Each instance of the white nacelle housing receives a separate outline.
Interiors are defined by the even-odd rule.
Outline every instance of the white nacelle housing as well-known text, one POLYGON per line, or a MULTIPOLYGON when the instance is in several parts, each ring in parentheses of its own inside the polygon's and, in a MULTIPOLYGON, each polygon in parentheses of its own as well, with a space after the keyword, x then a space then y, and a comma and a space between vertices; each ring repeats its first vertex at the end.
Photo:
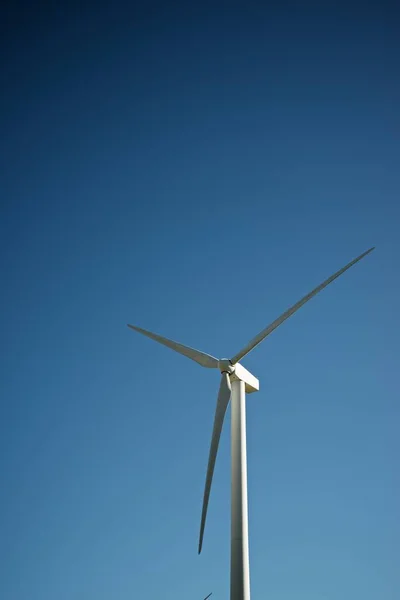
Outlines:
POLYGON ((259 391, 259 380, 254 376, 246 369, 239 363, 235 364, 235 368, 234 372, 230 375, 231 381, 240 380, 244 381, 245 385, 245 389, 247 394, 254 392, 259 391))

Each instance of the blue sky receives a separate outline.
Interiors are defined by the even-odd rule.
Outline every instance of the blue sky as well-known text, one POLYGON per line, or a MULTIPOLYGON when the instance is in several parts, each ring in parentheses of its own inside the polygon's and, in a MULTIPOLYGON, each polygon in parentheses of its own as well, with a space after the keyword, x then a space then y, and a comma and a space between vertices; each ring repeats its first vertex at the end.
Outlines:
POLYGON ((196 556, 201 503, 218 376, 126 329, 129 321, 221 357, 232 354, 304 293, 373 244, 377 249, 272 334, 243 363, 260 379, 261 390, 248 400, 248 469, 252 598, 283 600, 393 600, 399 597, 398 363, 399 249, 399 14, 388 4, 285 4, 179 5, 130 8, 114 4, 39 10, 17 4, 2 18, 1 191, 2 340, 0 425, 0 596, 6 600, 200 599, 212 590, 214 599, 229 597, 229 426, 223 432, 210 503, 203 554, 196 556))

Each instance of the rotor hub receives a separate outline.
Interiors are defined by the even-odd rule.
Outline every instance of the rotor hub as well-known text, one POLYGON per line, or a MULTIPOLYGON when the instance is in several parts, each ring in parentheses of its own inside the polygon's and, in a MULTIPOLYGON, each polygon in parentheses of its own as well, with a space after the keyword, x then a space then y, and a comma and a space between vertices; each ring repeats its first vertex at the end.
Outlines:
POLYGON ((226 372, 229 374, 231 374, 235 372, 235 367, 231 362, 229 359, 220 359, 218 362, 218 367, 221 372, 221 373, 226 372))

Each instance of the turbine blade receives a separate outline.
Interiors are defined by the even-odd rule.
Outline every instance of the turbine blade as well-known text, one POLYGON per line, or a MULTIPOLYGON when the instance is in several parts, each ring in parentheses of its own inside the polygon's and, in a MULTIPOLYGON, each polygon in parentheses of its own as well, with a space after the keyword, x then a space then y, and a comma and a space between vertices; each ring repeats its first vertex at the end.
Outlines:
POLYGON ((231 359, 232 364, 236 364, 238 362, 261 342, 280 325, 300 308, 313 297, 337 278, 368 254, 373 251, 375 247, 372 247, 349 263, 331 276, 287 310, 280 316, 257 335, 239 352, 231 359))
POLYGON ((201 520, 198 553, 201 553, 205 525, 208 505, 212 481, 217 453, 226 410, 230 399, 231 391, 231 384, 229 374, 223 371, 221 378, 215 413, 213 429, 210 447, 208 465, 204 493, 201 520))
POLYGON ((210 598, 212 594, 211 592, 204 600, 208 600, 208 598, 210 598))
POLYGON ((154 340, 189 358, 206 368, 218 368, 218 360, 210 355, 189 347, 141 328, 128 324, 128 327, 154 340))

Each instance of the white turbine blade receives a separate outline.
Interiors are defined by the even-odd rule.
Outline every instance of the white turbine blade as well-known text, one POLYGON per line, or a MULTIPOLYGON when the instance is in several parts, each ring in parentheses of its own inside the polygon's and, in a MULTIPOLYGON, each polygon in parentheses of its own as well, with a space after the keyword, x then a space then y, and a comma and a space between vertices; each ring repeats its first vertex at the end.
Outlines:
POLYGON ((191 348, 159 335, 138 327, 128 324, 128 327, 154 340, 189 358, 206 368, 218 368, 218 360, 212 356, 195 349, 191 348))
POLYGON ((231 384, 229 374, 223 371, 221 378, 215 413, 213 429, 210 447, 208 465, 204 492, 200 531, 198 553, 200 554, 202 547, 205 524, 210 493, 217 453, 226 410, 230 399, 231 391, 231 384))
POLYGON ((211 592, 204 600, 208 600, 208 598, 210 598, 212 594, 211 592))
POLYGON ((238 362, 261 342, 280 325, 319 292, 368 254, 374 250, 374 246, 353 260, 341 269, 335 273, 286 311, 255 337, 239 352, 231 359, 232 364, 236 364, 238 362))

